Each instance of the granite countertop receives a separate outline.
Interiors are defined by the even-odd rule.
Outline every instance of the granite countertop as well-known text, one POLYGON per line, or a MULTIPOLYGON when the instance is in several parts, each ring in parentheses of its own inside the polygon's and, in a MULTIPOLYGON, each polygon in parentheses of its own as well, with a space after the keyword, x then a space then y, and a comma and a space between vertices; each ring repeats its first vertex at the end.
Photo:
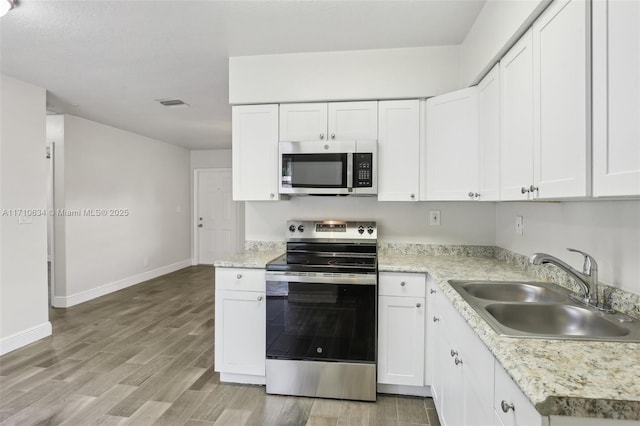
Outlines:
POLYGON ((541 415, 553 415, 635 420, 640 420, 640 343, 629 343, 512 338, 498 335, 446 281, 453 279, 537 281, 535 277, 526 274, 522 269, 492 257, 446 256, 397 253, 381 253, 379 257, 379 271, 427 273, 437 282, 442 291, 489 349, 541 415))
POLYGON ((269 250, 246 250, 240 253, 234 255, 227 259, 221 260, 216 260, 214 263, 214 267, 243 268, 253 268, 258 269, 265 268, 267 262, 268 262, 283 254, 285 250, 279 249, 273 249, 269 250))

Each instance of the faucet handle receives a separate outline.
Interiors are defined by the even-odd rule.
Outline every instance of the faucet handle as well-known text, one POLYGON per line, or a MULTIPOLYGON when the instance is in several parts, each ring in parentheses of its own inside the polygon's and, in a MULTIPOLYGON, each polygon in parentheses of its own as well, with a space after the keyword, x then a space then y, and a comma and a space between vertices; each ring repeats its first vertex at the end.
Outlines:
POLYGON ((591 274, 595 269, 597 272, 597 262, 592 256, 585 252, 575 249, 571 248, 567 248, 568 251, 575 252, 580 254, 584 256, 584 258, 583 273, 587 274, 591 274))

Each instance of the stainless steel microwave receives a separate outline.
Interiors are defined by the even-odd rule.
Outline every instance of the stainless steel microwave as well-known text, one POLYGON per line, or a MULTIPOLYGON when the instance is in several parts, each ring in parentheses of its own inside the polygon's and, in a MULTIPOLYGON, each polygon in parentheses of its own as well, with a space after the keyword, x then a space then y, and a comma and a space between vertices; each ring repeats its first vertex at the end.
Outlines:
POLYGON ((377 195, 377 141, 335 141, 300 141, 294 142, 280 141, 279 146, 279 158, 280 180, 279 190, 281 194, 300 195, 312 194, 319 195, 377 195))

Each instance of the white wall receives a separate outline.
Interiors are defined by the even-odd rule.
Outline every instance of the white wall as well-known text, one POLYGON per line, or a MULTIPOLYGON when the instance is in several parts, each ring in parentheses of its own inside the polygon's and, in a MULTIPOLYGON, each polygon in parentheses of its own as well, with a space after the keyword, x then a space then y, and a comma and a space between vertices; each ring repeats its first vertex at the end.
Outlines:
POLYGON ((578 254, 566 252, 567 246, 590 253, 597 260, 599 268, 599 279, 604 282, 640 295, 640 200, 631 201, 601 201, 546 203, 498 203, 496 209, 496 238, 498 246, 525 255, 535 252, 545 252, 560 258, 581 271, 583 258, 578 254), (518 236, 515 232, 515 215, 521 215, 524 219, 524 236, 518 236))
POLYGON ((47 179, 47 162, 45 156, 45 90, 3 75, 0 80, 0 211, 7 214, 0 215, 0 355, 30 343, 51 334, 51 325, 48 319, 47 284, 47 241, 46 216, 33 217, 30 224, 20 224, 17 216, 9 212, 13 209, 47 209, 46 183, 47 179))
POLYGON ((466 87, 477 83, 518 39, 527 29, 552 0, 487 0, 484 6, 460 47, 461 65, 461 87, 466 87))
POLYGON ((229 103, 240 104, 342 100, 385 99, 428 97, 459 89, 459 46, 409 48, 331 52, 322 52, 235 57, 229 58, 229 103))
POLYGON ((246 240, 269 241, 283 241, 286 234, 286 221, 290 219, 323 219, 372 220, 377 221, 379 232, 378 237, 381 242, 394 242, 436 244, 495 245, 495 203, 453 202, 379 202, 373 197, 294 197, 289 200, 273 202, 245 202, 246 240), (441 226, 428 226, 428 210, 441 210, 441 226))
POLYGON ((70 306, 190 265, 190 156, 188 150, 74 116, 65 115, 64 120, 64 141, 57 144, 56 169, 64 178, 56 180, 56 191, 64 185, 64 200, 58 200, 56 207, 80 213, 79 217, 69 216, 56 218, 56 232, 60 229, 58 222, 64 222, 64 235, 56 235, 56 249, 60 238, 64 239, 64 253, 56 252, 56 271, 64 270, 64 276, 56 275, 56 289, 55 306, 70 306), (89 216, 84 209, 105 210, 124 209, 126 216, 89 216), (62 171, 59 160, 64 160, 62 171))

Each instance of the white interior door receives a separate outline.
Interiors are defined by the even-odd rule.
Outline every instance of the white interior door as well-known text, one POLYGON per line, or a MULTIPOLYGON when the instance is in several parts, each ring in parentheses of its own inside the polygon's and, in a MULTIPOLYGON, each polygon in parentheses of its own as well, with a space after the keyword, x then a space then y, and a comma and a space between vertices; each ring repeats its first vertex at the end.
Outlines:
POLYGON ((232 200, 232 178, 231 169, 217 169, 213 170, 198 170, 197 175, 197 216, 198 264, 212 264, 217 259, 227 258, 238 251, 237 229, 238 225, 237 214, 238 204, 232 200))

